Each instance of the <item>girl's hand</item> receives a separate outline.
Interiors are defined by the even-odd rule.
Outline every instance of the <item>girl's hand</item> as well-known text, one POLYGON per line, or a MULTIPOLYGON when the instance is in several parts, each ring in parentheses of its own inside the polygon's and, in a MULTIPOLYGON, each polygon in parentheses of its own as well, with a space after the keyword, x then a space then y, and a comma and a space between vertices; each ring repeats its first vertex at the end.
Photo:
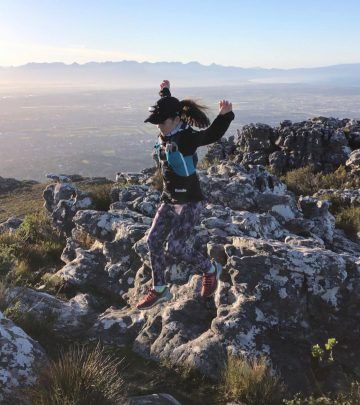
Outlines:
POLYGON ((170 82, 167 80, 163 80, 161 84, 160 85, 160 89, 163 90, 161 89, 166 88, 170 89, 170 82))
POLYGON ((232 111, 232 103, 231 103, 227 100, 220 100, 219 103, 219 114, 222 115, 223 115, 231 111, 232 111))

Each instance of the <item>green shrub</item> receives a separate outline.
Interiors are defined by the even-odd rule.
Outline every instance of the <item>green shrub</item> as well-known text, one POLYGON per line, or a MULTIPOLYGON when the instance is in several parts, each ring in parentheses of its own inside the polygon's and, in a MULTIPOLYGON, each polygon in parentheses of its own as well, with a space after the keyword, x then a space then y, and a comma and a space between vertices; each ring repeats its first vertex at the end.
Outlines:
POLYGON ((3 313, 7 306, 6 301, 7 284, 1 278, 0 280, 0 311, 3 313))
POLYGON ((73 345, 66 352, 62 350, 57 360, 52 360, 47 368, 40 371, 37 384, 26 391, 31 404, 42 405, 107 405, 124 404, 125 388, 123 380, 119 374, 122 361, 113 356, 106 354, 103 349, 99 344, 93 349, 85 346, 73 345))
POLYGON ((4 243, 4 239, 5 234, 1 234, 3 235, 0 235, 0 276, 4 276, 9 273, 9 272, 12 268, 14 262, 16 258, 15 253, 15 245, 13 244, 9 244, 4 243))
POLYGON ((352 239, 356 239, 357 233, 360 232, 360 207, 348 207, 350 208, 345 208, 339 211, 336 215, 336 226, 344 230, 347 235, 352 239))
POLYGON ((346 188, 349 180, 348 175, 344 166, 340 165, 333 173, 325 174, 318 173, 316 177, 317 177, 317 181, 319 182, 319 188, 324 189, 339 189, 346 188))
POLYGON ((234 401, 241 401, 248 405, 268 405, 281 403, 282 396, 284 389, 283 385, 278 374, 273 374, 266 363, 265 358, 256 359, 251 361, 248 361, 241 357, 232 356, 228 356, 227 364, 223 373, 223 382, 224 392, 226 399, 234 401))
POLYGON ((91 197, 93 202, 91 208, 95 210, 102 211, 108 211, 110 207, 111 203, 111 190, 114 184, 110 183, 100 184, 87 185, 84 191, 88 192, 91 197))
POLYGON ((0 275, 7 275, 17 283, 32 285, 40 278, 36 272, 49 266, 61 264, 60 257, 65 245, 65 241, 58 231, 54 229, 51 223, 51 219, 47 216, 45 212, 26 215, 20 227, 14 232, 6 232, 0 235, 0 275))
POLYGON ((293 191, 297 195, 312 195, 321 189, 332 189, 357 188, 358 186, 355 180, 348 175, 344 166, 339 166, 335 172, 327 174, 317 173, 312 165, 299 168, 288 172, 280 178, 287 186, 289 190, 293 191))
POLYGON ((61 277, 56 274, 49 273, 45 273, 41 278, 41 280, 45 285, 45 290, 50 293, 57 295, 63 287, 65 283, 65 282, 61 277))
POLYGON ((317 186, 316 177, 314 174, 315 170, 313 166, 302 167, 288 172, 283 176, 280 179, 286 184, 288 189, 292 191, 297 195, 311 195, 317 190, 317 186))

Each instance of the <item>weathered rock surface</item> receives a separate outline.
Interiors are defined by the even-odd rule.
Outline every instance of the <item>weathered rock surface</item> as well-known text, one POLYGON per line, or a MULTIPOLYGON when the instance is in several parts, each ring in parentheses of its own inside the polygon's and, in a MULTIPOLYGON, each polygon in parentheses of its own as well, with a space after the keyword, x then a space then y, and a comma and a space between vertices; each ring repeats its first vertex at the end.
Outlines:
POLYGON ((146 395, 142 396, 130 397, 128 400, 128 405, 181 405, 176 399, 169 394, 161 393, 159 394, 146 395))
MULTIPOLYGON (((359 190, 320 190, 315 195, 296 198, 277 177, 267 171, 263 165, 270 165, 279 172, 311 163, 326 173, 346 163, 347 170, 357 174, 360 125, 358 121, 319 117, 300 123, 282 122, 277 129, 261 124, 245 126, 237 138, 223 139, 209 149, 208 160, 217 158, 216 165, 197 172, 207 201, 198 226, 185 243, 205 252, 224 266, 218 291, 213 299, 203 300, 200 296, 201 274, 181 259, 175 263, 164 244, 164 253, 167 263, 165 276, 174 298, 147 311, 138 311, 135 304, 151 285, 151 272, 147 236, 160 199, 160 193, 151 187, 154 170, 146 169, 139 173, 119 173, 118 181, 111 191, 112 203, 110 209, 102 212, 89 209, 88 196, 81 194, 73 183, 64 177, 53 175, 57 183, 48 187, 44 194, 46 208, 52 213, 54 221, 67 235, 67 244, 62 256, 65 265, 55 274, 64 281, 64 290, 75 298, 68 303, 54 302, 47 296, 37 310, 40 315, 47 306, 55 308, 61 321, 56 328, 83 334, 89 339, 131 348, 146 358, 194 367, 213 378, 218 379, 227 354, 240 354, 248 358, 266 354, 271 366, 279 370, 292 390, 299 391, 311 386, 311 346, 334 336, 338 341, 336 357, 338 370, 356 368, 360 352, 358 344, 360 316, 360 245, 335 226, 335 217, 329 212, 330 203, 322 198, 329 193, 345 204, 359 206, 359 190), (105 297, 109 306, 98 306, 96 301, 105 297)), ((39 292, 28 292, 21 302, 35 303, 39 292)))
POLYGON ((22 313, 30 313, 36 319, 40 321, 45 321, 51 318, 52 329, 63 336, 78 336, 88 328, 96 318, 96 314, 94 307, 96 304, 95 300, 88 294, 79 293, 68 301, 64 301, 49 294, 28 288, 20 287, 14 287, 7 290, 5 298, 8 305, 20 304, 19 309, 22 313))
POLYGON ((0 195, 4 192, 10 192, 20 188, 31 186, 35 184, 39 183, 33 180, 17 180, 13 178, 4 178, 0 176, 0 195))
POLYGON ((306 121, 294 123, 288 120, 282 121, 278 127, 273 128, 265 124, 251 124, 243 126, 236 138, 222 139, 222 142, 211 146, 205 157, 208 161, 212 162, 216 159, 225 160, 229 157, 244 165, 254 164, 269 165, 275 172, 280 173, 311 164, 317 169, 326 172, 332 172, 340 165, 347 165, 352 170, 350 166, 358 163, 358 154, 355 150, 360 148, 360 122, 356 120, 315 117, 306 121))
POLYGON ((85 193, 77 189, 71 182, 72 181, 71 177, 64 175, 48 174, 47 177, 52 179, 57 182, 47 186, 43 193, 43 197, 45 201, 44 206, 51 216, 52 217, 53 225, 61 231, 67 236, 69 236, 73 227, 72 219, 78 210, 90 207, 92 203, 92 201, 88 193, 85 193))
POLYGON ((22 221, 21 219, 14 217, 10 217, 10 218, 0 224, 0 234, 6 232, 10 232, 10 233, 14 231, 21 225, 22 221))
POLYGON ((352 189, 322 189, 313 195, 317 198, 322 198, 325 196, 329 196, 333 198, 344 206, 351 206, 356 207, 360 206, 360 190, 352 189))
POLYGON ((16 403, 18 395, 16 392, 17 389, 32 385, 36 382, 36 369, 45 365, 47 361, 45 353, 38 343, 28 336, 22 329, 15 325, 12 321, 8 319, 0 312, 0 402, 4 404, 9 403, 16 403))
MULTIPOLYGON (((112 191, 113 203, 109 211, 79 210, 73 218, 73 230, 67 247, 66 264, 57 274, 76 290, 121 297, 122 303, 116 302, 99 315, 87 332, 88 337, 121 346, 126 345, 144 357, 160 361, 164 359, 175 364, 188 364, 217 379, 227 353, 241 354, 249 358, 265 353, 273 366, 281 371, 289 385, 295 390, 310 386, 311 345, 333 336, 348 346, 348 355, 343 355, 339 364, 345 365, 359 354, 355 344, 359 331, 360 311, 356 305, 360 302, 360 245, 348 239, 343 232, 335 228, 335 221, 329 210, 329 202, 306 196, 296 199, 277 178, 258 165, 243 166, 234 160, 218 164, 198 173, 208 201, 202 215, 201 222, 194 233, 186 242, 206 252, 224 266, 220 287, 213 300, 201 300, 200 293, 201 277, 196 270, 181 260, 175 263, 163 247, 168 263, 165 273, 174 297, 172 301, 142 312, 135 309, 136 303, 151 284, 151 270, 146 236, 159 201, 159 192, 151 188, 148 183, 116 188, 112 191), (76 237, 82 234, 88 234, 96 241, 90 249, 78 248, 76 237)), ((263 128, 264 137, 272 133, 263 128)))

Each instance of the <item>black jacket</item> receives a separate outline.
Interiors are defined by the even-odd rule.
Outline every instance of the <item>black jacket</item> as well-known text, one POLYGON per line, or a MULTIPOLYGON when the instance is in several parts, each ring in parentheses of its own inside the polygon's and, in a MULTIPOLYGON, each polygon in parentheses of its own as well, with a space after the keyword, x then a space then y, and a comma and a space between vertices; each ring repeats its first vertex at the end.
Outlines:
MULTIPOLYGON (((205 199, 201 189, 198 176, 196 172, 188 176, 178 176, 165 159, 159 162, 163 178, 163 192, 161 196, 161 201, 174 204, 181 204, 189 202, 201 201, 205 199)), ((232 111, 222 115, 218 115, 210 126, 203 130, 198 131, 189 126, 178 134, 177 139, 178 150, 185 156, 191 156, 195 154, 198 147, 211 144, 221 139, 228 129, 231 122, 235 117, 232 111)), ((163 145, 166 145, 167 139, 163 139, 163 145)))

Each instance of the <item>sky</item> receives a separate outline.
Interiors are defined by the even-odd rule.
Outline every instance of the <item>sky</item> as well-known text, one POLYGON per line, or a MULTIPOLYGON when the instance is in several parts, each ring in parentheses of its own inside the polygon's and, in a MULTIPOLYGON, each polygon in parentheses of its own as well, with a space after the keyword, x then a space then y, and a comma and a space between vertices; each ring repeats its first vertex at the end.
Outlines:
POLYGON ((141 62, 176 61, 186 63, 194 60, 206 65, 214 63, 227 66, 277 68, 316 67, 347 63, 360 63, 360 25, 358 21, 360 13, 360 0, 354 0, 216 0, 52 0, 0 0, 0 66, 15 66, 33 62, 63 62, 69 64, 74 62, 135 60, 141 62))

